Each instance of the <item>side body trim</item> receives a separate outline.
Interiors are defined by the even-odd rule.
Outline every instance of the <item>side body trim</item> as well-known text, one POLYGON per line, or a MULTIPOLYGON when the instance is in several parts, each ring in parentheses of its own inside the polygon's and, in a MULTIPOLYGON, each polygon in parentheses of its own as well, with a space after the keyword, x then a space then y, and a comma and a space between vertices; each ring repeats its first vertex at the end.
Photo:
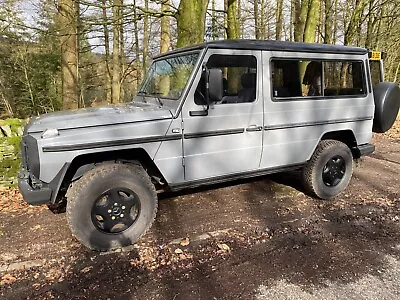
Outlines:
POLYGON ((302 127, 315 126, 333 124, 363 121, 372 120, 372 117, 364 117, 360 118, 342 119, 335 120, 321 121, 312 122, 296 123, 289 124, 271 125, 264 126, 264 130, 273 130, 284 129, 302 127))
POLYGON ((127 139, 111 141, 100 142, 79 144, 42 147, 43 152, 56 152, 69 151, 84 150, 88 149, 109 147, 130 145, 155 142, 176 140, 180 140, 183 136, 180 134, 173 134, 175 135, 159 136, 154 136, 142 138, 131 139, 127 139))
POLYGON ((184 138, 187 139, 198 138, 215 136, 224 135, 239 134, 244 133, 244 128, 240 128, 236 129, 220 130, 213 131, 209 131, 194 133, 184 134, 184 138))

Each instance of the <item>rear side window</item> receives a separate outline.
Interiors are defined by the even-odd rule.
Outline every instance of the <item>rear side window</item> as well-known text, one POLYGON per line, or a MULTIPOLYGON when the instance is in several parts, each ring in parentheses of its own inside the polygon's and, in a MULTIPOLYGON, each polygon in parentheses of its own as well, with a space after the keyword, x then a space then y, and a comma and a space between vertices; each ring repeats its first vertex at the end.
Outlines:
POLYGON ((310 60, 282 59, 272 59, 271 64, 272 90, 273 98, 292 98, 342 96, 356 96, 365 95, 365 79, 363 65, 362 61, 332 61, 310 60))
POLYGON ((327 62, 324 62, 324 96, 341 95, 361 95, 365 94, 363 74, 362 62, 346 62, 331 61, 327 62))
POLYGON ((379 83, 384 80, 381 77, 380 65, 380 61, 378 61, 370 60, 369 62, 370 68, 371 78, 373 86, 377 85, 379 83))

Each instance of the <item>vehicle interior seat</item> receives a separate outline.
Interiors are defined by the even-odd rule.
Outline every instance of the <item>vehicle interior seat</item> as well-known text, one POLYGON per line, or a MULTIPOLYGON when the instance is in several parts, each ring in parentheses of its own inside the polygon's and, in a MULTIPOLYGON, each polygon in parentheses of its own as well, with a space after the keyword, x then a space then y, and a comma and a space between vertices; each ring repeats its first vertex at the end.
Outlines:
POLYGON ((238 93, 238 102, 251 102, 255 100, 256 96, 256 73, 246 73, 241 76, 241 82, 242 88, 238 93))

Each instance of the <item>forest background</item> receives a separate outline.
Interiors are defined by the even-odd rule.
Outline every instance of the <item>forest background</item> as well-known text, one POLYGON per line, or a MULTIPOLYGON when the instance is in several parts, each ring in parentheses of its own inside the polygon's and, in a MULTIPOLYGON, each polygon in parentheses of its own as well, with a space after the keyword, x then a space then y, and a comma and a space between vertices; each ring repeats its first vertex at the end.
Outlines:
POLYGON ((385 80, 400 83, 400 0, 201 0, 40 0, 35 1, 17 0, 0 0, 0 118, 23 118, 63 109, 72 109, 131 101, 136 92, 153 56, 180 47, 220 39, 266 39, 351 45, 386 51, 388 55, 385 61, 385 80))

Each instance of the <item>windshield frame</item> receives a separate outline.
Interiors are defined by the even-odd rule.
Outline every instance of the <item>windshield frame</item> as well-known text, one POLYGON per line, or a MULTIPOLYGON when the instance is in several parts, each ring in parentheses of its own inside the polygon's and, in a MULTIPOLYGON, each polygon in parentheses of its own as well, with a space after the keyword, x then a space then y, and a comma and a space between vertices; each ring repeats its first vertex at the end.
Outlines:
POLYGON ((185 99, 188 92, 197 73, 204 55, 204 49, 193 49, 195 50, 181 51, 183 52, 174 53, 170 55, 166 54, 156 58, 152 63, 148 69, 140 86, 136 95, 136 97, 142 97, 148 99, 155 99, 160 106, 166 106, 169 108, 171 108, 175 118, 176 117, 175 113, 181 105, 181 102, 185 99), (191 73, 189 76, 180 96, 176 99, 159 95, 149 94, 147 95, 141 92, 141 91, 147 83, 149 79, 149 72, 153 65, 157 62, 168 59, 177 57, 186 56, 192 54, 198 54, 198 56, 191 73))

